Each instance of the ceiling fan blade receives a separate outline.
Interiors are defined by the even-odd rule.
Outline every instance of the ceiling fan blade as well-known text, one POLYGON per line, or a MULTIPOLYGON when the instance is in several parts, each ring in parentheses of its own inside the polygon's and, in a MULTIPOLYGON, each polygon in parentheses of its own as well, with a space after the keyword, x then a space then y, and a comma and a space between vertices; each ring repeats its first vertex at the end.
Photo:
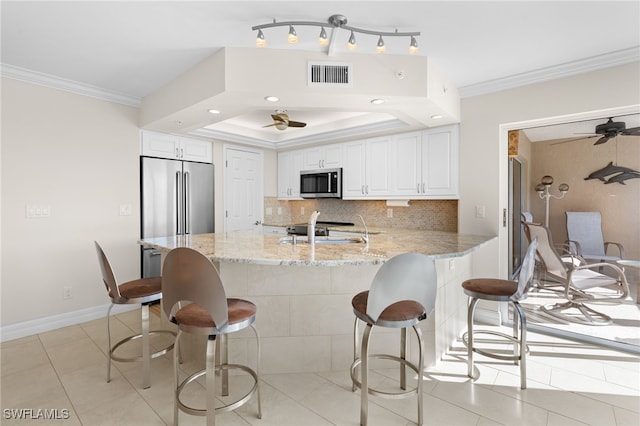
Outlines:
POLYGON ((630 128, 625 130, 620 133, 623 135, 631 135, 635 136, 636 135, 640 135, 640 127, 633 127, 635 128, 630 128))
POLYGON ((265 128, 268 127, 276 126, 276 123, 274 123, 272 124, 267 125, 261 127, 265 128))
POLYGON ((610 135, 606 135, 602 137, 595 142, 594 145, 597 145, 605 143, 614 136, 610 135))
POLYGON ((571 139, 558 142, 551 144, 551 146, 563 144, 576 141, 590 139, 600 135, 594 135, 592 136, 588 136, 571 139))
POLYGON ((289 121, 288 125, 290 126, 288 127, 305 127, 307 123, 294 121, 289 121))

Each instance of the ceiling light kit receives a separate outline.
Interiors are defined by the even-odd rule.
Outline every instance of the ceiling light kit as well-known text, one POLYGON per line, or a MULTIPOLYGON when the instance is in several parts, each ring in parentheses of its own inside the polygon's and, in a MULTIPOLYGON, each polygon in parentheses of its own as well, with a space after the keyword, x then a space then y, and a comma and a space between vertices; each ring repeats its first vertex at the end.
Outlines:
POLYGON ((294 21, 278 22, 274 19, 272 23, 254 26, 252 28, 253 31, 258 31, 256 41, 256 47, 266 47, 266 40, 262 29, 275 27, 288 26, 289 30, 287 39, 290 44, 296 44, 299 40, 294 26, 315 26, 320 27, 319 44, 326 47, 329 43, 325 26, 343 29, 351 32, 346 46, 350 50, 355 50, 357 46, 355 34, 356 33, 378 36, 376 48, 376 52, 382 54, 386 49, 383 37, 410 37, 409 50, 410 55, 418 53, 418 44, 415 37, 420 36, 420 32, 398 32, 398 29, 394 32, 375 31, 353 27, 347 25, 348 20, 345 16, 337 14, 329 17, 328 22, 302 21, 294 21))

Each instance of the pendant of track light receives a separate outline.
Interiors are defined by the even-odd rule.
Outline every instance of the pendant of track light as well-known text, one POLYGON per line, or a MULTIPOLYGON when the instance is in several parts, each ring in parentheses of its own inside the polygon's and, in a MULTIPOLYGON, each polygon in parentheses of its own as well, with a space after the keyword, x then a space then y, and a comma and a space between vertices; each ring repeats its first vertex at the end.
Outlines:
POLYGON ((347 47, 350 50, 355 50, 357 47, 356 39, 353 31, 352 30, 350 36, 348 40, 347 47))
POLYGON ((262 48, 266 46, 266 41, 263 33, 262 30, 259 30, 257 35, 256 42, 256 46, 262 48))
POLYGON ((319 43, 321 46, 325 46, 329 44, 329 42, 326 31, 324 27, 321 27, 321 31, 319 37, 319 43))
POLYGON ((385 53, 386 49, 382 36, 379 36, 379 38, 377 44, 376 51, 378 54, 382 54, 385 53))
POLYGON ((289 44, 297 44, 298 40, 297 34, 293 26, 291 25, 289 25, 289 31, 287 39, 289 44))
POLYGON ((414 36, 411 36, 411 40, 409 48, 409 53, 412 54, 416 54, 418 51, 418 45, 416 40, 414 36))

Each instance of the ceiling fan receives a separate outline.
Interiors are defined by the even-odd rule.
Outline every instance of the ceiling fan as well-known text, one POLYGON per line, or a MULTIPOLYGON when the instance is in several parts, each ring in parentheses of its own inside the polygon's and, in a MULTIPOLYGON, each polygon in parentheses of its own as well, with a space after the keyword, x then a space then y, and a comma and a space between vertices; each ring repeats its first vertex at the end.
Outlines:
POLYGON ((274 122, 271 124, 262 127, 268 127, 275 126, 279 130, 284 130, 290 127, 306 127, 307 123, 296 121, 290 120, 288 116, 285 111, 276 111, 276 113, 271 115, 274 122))
POLYGON ((610 139, 620 135, 625 135, 640 136, 640 127, 636 127, 627 129, 625 122, 614 122, 611 116, 606 123, 600 124, 595 127, 595 134, 591 136, 575 139, 573 140, 578 140, 599 137, 599 139, 593 145, 599 145, 605 143, 610 139))

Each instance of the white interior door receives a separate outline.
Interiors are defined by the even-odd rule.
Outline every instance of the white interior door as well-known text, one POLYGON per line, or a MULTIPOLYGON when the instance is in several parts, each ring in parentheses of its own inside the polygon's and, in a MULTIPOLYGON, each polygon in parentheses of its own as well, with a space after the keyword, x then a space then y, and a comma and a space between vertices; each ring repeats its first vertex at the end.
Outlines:
POLYGON ((263 155, 262 151, 246 149, 238 147, 225 146, 225 221, 224 232, 245 231, 262 233, 263 207, 263 155))

